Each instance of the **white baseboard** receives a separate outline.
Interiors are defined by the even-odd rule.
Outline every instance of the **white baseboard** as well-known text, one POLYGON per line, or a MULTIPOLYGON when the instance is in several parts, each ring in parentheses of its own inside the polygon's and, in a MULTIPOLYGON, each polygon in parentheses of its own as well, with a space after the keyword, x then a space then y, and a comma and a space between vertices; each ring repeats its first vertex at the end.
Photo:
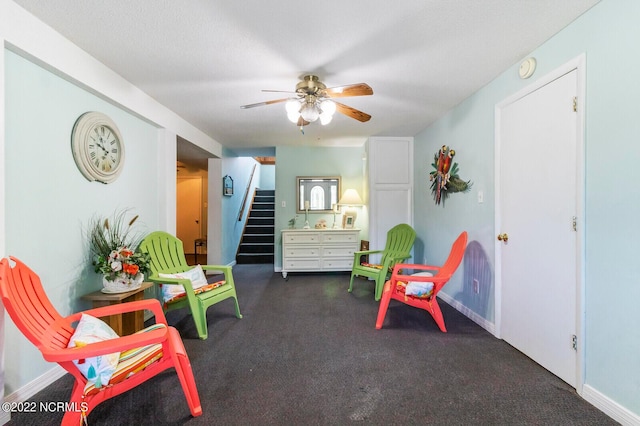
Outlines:
POLYGON ((630 411, 601 393, 589 385, 584 385, 582 391, 581 395, 584 399, 609 416, 623 425, 628 426, 640 426, 640 415, 635 414, 630 411))
POLYGON ((51 384, 65 375, 68 372, 58 365, 55 366, 40 376, 10 394, 5 396, 4 401, 9 403, 16 402, 23 402, 28 400, 36 394, 51 384))
POLYGON ((496 336, 495 329, 495 324, 490 322, 479 315, 461 303, 445 293, 442 292, 438 293, 438 297, 451 306, 457 310, 477 324, 486 330, 494 336, 496 336))

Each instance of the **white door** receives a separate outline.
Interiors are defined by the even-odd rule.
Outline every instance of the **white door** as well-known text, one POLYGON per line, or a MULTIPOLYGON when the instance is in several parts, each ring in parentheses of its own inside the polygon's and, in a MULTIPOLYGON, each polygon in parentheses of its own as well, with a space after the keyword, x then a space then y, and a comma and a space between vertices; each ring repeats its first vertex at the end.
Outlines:
MULTIPOLYGON (((413 138, 374 137, 369 139, 368 147, 369 161, 369 181, 370 185, 369 208, 369 237, 371 250, 381 250, 385 246, 387 232, 396 225, 403 223, 413 226, 413 203, 412 199, 413 187, 413 138)), ((379 261, 380 256, 372 256, 369 261, 374 262, 379 261)))
POLYGON ((577 71, 574 69, 498 110, 499 130, 499 220, 496 230, 502 240, 497 242, 501 268, 501 303, 500 333, 504 340, 574 387, 577 381, 577 355, 572 343, 577 331, 577 259, 578 253, 577 234, 574 223, 577 212, 577 115, 573 108, 577 90, 577 71))
POLYGON ((185 253, 192 253, 194 249, 194 243, 195 239, 201 238, 202 194, 202 179, 199 177, 190 177, 188 178, 178 178, 177 183, 176 202, 177 200, 176 219, 176 236, 183 242, 185 253))

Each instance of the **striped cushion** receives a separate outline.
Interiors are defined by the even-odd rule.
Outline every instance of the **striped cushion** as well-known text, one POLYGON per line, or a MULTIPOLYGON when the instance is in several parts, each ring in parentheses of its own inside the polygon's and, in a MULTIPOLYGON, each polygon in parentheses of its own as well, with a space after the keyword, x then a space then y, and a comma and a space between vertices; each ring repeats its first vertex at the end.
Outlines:
MULTIPOLYGON (((194 294, 198 294, 206 292, 222 286, 227 282, 223 280, 217 282, 211 283, 196 289, 194 287, 194 294)), ((178 294, 167 300, 165 300, 165 308, 168 303, 172 303, 186 298, 186 292, 183 291, 182 293, 178 294)), ((166 284, 162 284, 162 286, 166 286, 166 284)))
MULTIPOLYGON (((361 266, 376 269, 381 270, 383 269, 383 265, 379 264, 373 264, 365 262, 363 262, 362 261, 361 266)), ((390 272, 392 272, 393 267, 390 266, 388 270, 390 272)))
MULTIPOLYGON (((148 366, 160 359, 163 355, 161 343, 148 345, 143 347, 131 349, 121 352, 118 364, 115 371, 110 380, 108 385, 101 388, 97 388, 89 382, 85 387, 84 395, 87 396, 95 394, 99 392, 103 389, 121 382, 134 374, 143 370, 148 366)), ((136 334, 142 333, 166 327, 164 324, 154 324, 146 328, 137 332, 136 334)))
POLYGON ((382 269, 383 267, 383 265, 377 264, 373 264, 365 262, 363 262, 362 261, 361 266, 373 268, 378 269, 382 269))

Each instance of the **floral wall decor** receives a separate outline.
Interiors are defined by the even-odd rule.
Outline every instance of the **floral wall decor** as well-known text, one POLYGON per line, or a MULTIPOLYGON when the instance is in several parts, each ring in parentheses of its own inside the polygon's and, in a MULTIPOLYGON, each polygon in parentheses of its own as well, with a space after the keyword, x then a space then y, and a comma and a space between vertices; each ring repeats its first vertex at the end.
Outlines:
POLYGON ((431 166, 435 169, 430 174, 429 180, 431 181, 431 190, 436 204, 440 204, 441 200, 444 207, 444 202, 449 195, 456 192, 467 192, 472 186, 472 182, 462 180, 458 175, 458 163, 452 161, 455 155, 455 151, 444 144, 439 151, 434 156, 434 161, 431 166))

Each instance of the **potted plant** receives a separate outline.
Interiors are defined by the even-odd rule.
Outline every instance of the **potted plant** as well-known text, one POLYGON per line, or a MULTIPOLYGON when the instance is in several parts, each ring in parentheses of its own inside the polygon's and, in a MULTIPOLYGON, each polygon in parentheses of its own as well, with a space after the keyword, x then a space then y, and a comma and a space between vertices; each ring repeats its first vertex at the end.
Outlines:
POLYGON ((144 279, 144 275, 150 271, 149 266, 150 260, 148 254, 138 251, 138 246, 143 236, 132 231, 132 226, 138 218, 138 214, 126 223, 125 218, 126 211, 115 212, 112 218, 94 218, 90 225, 89 231, 90 249, 95 272, 103 275, 103 292, 110 293, 116 293, 130 291, 140 287, 144 279))

